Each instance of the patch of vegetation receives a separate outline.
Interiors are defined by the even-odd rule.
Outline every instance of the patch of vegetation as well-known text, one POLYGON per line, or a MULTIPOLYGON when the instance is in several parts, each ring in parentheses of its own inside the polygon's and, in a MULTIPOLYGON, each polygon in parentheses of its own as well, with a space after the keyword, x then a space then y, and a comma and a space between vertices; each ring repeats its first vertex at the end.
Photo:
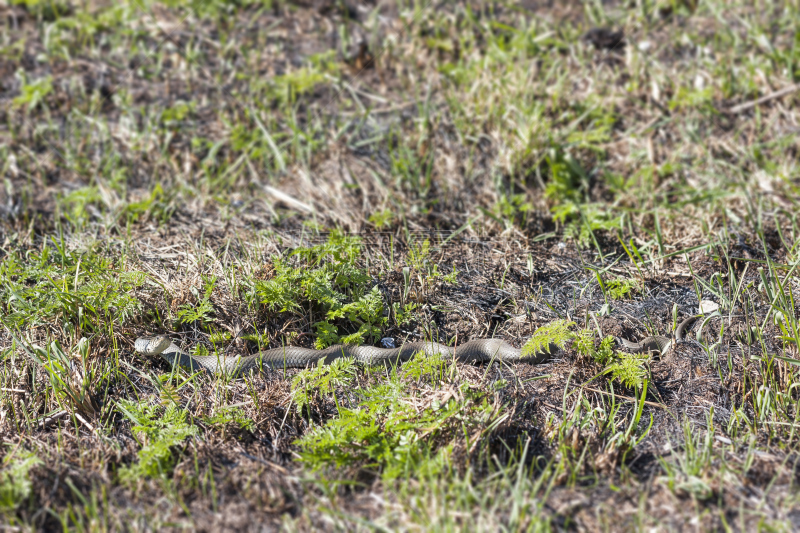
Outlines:
POLYGON ((421 290, 425 290, 433 283, 440 279, 446 283, 451 284, 457 284, 458 269, 453 268, 450 273, 445 275, 439 271, 439 265, 433 260, 430 239, 426 239, 411 243, 408 251, 407 260, 410 269, 407 274, 406 289, 410 288, 411 273, 417 274, 421 290))
POLYGON ((553 220, 564 224, 564 237, 575 240, 580 246, 597 245, 596 233, 619 229, 622 225, 624 220, 623 215, 616 216, 604 206, 588 203, 580 205, 572 202, 567 202, 553 207, 553 220))
POLYGON ((23 78, 23 83, 20 90, 21 94, 12 100, 13 105, 17 107, 25 107, 28 112, 38 107, 52 91, 52 78, 49 76, 28 82, 24 80, 24 72, 19 73, 23 78))
POLYGON ((396 301, 393 305, 396 326, 403 326, 413 321, 414 317, 414 312, 419 305, 414 302, 409 302, 402 306, 396 301))
POLYGON ((120 469, 119 476, 122 481, 133 484, 143 477, 169 477, 176 462, 175 449, 188 438, 198 434, 198 428, 187 422, 187 413, 172 403, 164 407, 156 405, 143 405, 129 400, 120 400, 117 404, 118 409, 133 423, 132 431, 141 447, 137 454, 138 462, 120 469))
POLYGON ((110 371, 101 364, 90 360, 91 345, 87 338, 81 337, 73 350, 65 351, 58 340, 54 340, 45 348, 32 344, 30 353, 33 358, 46 372, 56 399, 62 408, 66 407, 89 416, 94 415, 97 411, 94 399, 94 393, 110 380, 110 371))
MULTIPOLYGON (((310 431, 296 442, 300 449, 300 461, 312 471, 356 466, 378 472, 386 482, 402 477, 426 477, 439 474, 451 468, 453 453, 468 454, 502 422, 502 412, 493 394, 462 384, 451 395, 431 394, 428 404, 421 406, 410 403, 411 391, 399 371, 394 371, 388 380, 374 386, 356 389, 352 393, 358 398, 353 408, 339 407, 337 417, 310 431)), ((439 384, 443 360, 417 357, 405 365, 403 372, 419 380, 426 376, 434 384, 439 384)))
MULTIPOLYGON (((588 329, 583 329, 575 333, 568 332, 573 340, 572 346, 583 357, 605 367, 603 373, 608 374, 630 389, 639 389, 647 376, 646 364, 650 356, 639 354, 632 354, 614 350, 615 340, 613 336, 607 336, 600 341, 599 345, 595 346, 595 332, 588 329)), ((558 333, 558 337, 563 339, 563 333, 558 333)), ((550 334, 551 338, 557 335, 550 334)))
POLYGON ((556 320, 537 329, 531 337, 523 346, 521 350, 522 357, 527 357, 546 352, 550 354, 550 345, 552 344, 564 349, 569 341, 575 338, 575 334, 568 329, 576 324, 570 321, 562 320, 556 320))
POLYGON ((13 511, 30 497, 32 486, 30 479, 30 471, 43 462, 33 453, 17 449, 12 453, 7 454, 3 460, 3 466, 0 470, 0 511, 6 512, 13 511))
POLYGON ((203 418, 203 421, 210 426, 223 427, 232 424, 242 430, 252 432, 255 428, 255 423, 252 419, 248 417, 242 409, 238 407, 223 406, 215 409, 214 414, 203 418))
POLYGON ((379 211, 376 211, 370 215, 369 220, 375 227, 376 229, 380 230, 391 225, 395 218, 394 213, 389 209, 384 209, 379 211))
POLYGON ((65 244, 47 240, 40 251, 33 250, 26 253, 14 250, 0 262, 0 322, 13 330, 22 330, 56 321, 86 331, 98 331, 107 324, 124 324, 141 311, 141 302, 130 293, 145 284, 146 277, 143 273, 116 268, 113 260, 104 257, 96 252, 81 253, 68 249, 65 244))
POLYGON ((316 367, 299 372, 291 381, 293 400, 299 413, 310 404, 313 398, 318 395, 326 395, 334 393, 336 388, 347 388, 353 383, 356 372, 356 362, 351 358, 341 357, 326 365, 320 364, 316 367))
POLYGON ((617 379, 624 385, 630 389, 637 389, 641 387, 647 375, 646 363, 649 358, 647 355, 639 354, 631 354, 623 352, 617 352, 611 362, 603 372, 610 374, 613 379, 617 379))
POLYGON ((217 279, 216 277, 212 276, 203 278, 204 291, 202 296, 199 296, 198 292, 194 286, 191 290, 198 299, 197 305, 183 304, 178 308, 177 314, 179 323, 190 323, 197 322, 204 326, 208 326, 213 320, 214 307, 211 302, 211 298, 217 279))
POLYGON ((633 292, 638 290, 640 284, 636 280, 630 279, 617 278, 605 281, 605 294, 612 299, 617 300, 625 299, 631 296, 633 292))
POLYGON ((299 261, 291 265, 289 259, 274 259, 273 264, 275 273, 273 279, 256 281, 248 297, 251 303, 258 302, 270 311, 298 313, 309 307, 324 318, 314 324, 317 334, 315 345, 318 350, 337 343, 360 344, 380 338, 381 328, 386 322, 382 297, 376 286, 370 287, 370 277, 355 264, 360 255, 360 240, 356 237, 346 235, 338 230, 332 232, 326 243, 307 248, 301 247, 292 252, 291 256, 299 261))

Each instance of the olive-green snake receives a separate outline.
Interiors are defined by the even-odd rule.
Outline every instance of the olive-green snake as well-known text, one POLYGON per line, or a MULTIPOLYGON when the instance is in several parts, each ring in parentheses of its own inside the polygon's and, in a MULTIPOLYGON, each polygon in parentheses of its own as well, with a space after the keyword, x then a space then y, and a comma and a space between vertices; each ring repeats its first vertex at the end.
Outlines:
MULTIPOLYGON (((427 356, 439 354, 465 362, 501 361, 508 362, 525 362, 531 364, 542 364, 560 350, 555 344, 550 344, 547 350, 538 353, 522 355, 521 350, 500 339, 474 339, 454 347, 428 341, 407 343, 398 348, 379 348, 371 346, 336 345, 320 350, 297 347, 285 347, 266 350, 253 355, 230 357, 212 355, 204 356, 192 355, 182 350, 165 335, 151 337, 141 337, 135 340, 135 351, 145 355, 159 355, 172 365, 178 364, 193 370, 206 370, 214 374, 238 375, 254 369, 268 368, 272 369, 301 368, 320 363, 327 364, 341 357, 352 357, 358 362, 364 364, 394 364, 408 360, 419 352, 427 356)), ((622 339, 618 339, 625 347, 636 352, 665 351, 672 344, 672 338, 663 336, 650 336, 637 343, 622 339)), ((689 317, 680 324, 676 331, 676 339, 681 340, 686 327, 697 317, 689 317)))

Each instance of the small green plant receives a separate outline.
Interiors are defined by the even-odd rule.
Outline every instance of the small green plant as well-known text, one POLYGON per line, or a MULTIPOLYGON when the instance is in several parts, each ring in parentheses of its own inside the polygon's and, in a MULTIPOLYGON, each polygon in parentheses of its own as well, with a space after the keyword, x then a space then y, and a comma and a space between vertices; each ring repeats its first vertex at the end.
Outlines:
POLYGON ((523 227, 526 225, 528 213, 533 210, 533 205, 527 201, 525 194, 515 194, 509 196, 505 195, 501 195, 497 203, 489 210, 482 209, 483 213, 493 219, 503 224, 506 229, 513 227, 516 222, 523 227))
POLYGON ((205 345, 198 343, 193 346, 192 350, 192 354, 196 356, 207 356, 210 354, 210 350, 205 345))
POLYGON ((710 113, 716 113, 713 104, 713 88, 709 87, 698 89, 693 87, 679 86, 674 97, 669 103, 669 108, 672 112, 677 109, 689 109, 693 108, 710 113))
POLYGON ((550 149, 549 153, 545 158, 546 165, 549 172, 549 180, 545 189, 545 197, 556 206, 580 204, 584 201, 586 177, 586 173, 577 160, 564 152, 560 147, 550 149))
MULTIPOLYGON (((464 446, 463 439, 468 438, 468 445, 477 445, 483 436, 496 429, 500 414, 492 396, 463 384, 458 388, 458 394, 441 403, 434 401, 429 406, 416 408, 408 400, 405 386, 395 371, 389 381, 376 386, 355 391, 359 399, 357 406, 351 409, 339 408, 339 416, 312 430, 296 442, 300 449, 300 461, 313 471, 328 467, 338 468, 353 465, 380 472, 384 480, 392 480, 401 477, 424 477, 439 474, 448 467, 450 457, 457 442, 464 446)), ((427 369, 418 368, 420 375, 437 372, 436 365, 427 369)))
POLYGON ((223 406, 215 410, 214 414, 203 418, 204 422, 212 426, 225 426, 229 424, 235 424, 239 429, 251 432, 255 429, 255 423, 251 418, 247 417, 243 410, 238 407, 223 406))
POLYGON ((420 243, 421 242, 412 243, 408 252, 408 262, 414 271, 419 272, 425 272, 429 261, 430 251, 430 239, 426 239, 420 243))
POLYGON ((316 331, 315 348, 319 350, 336 344, 340 342, 340 340, 336 326, 326 321, 321 321, 314 324, 316 331))
POLYGON ((313 324, 316 331, 315 345, 319 350, 337 343, 356 344, 377 340, 386 321, 381 293, 376 286, 369 288, 368 283, 370 279, 365 271, 355 266, 361 252, 359 239, 333 230, 326 243, 310 247, 298 248, 290 255, 298 260, 296 264, 290 264, 289 260, 280 258, 273 260, 274 276, 271 280, 255 282, 247 298, 251 304, 258 302, 271 312, 286 312, 299 313, 309 307, 325 318, 313 324))
POLYGON ((39 104, 43 102, 47 95, 51 93, 53 89, 52 84, 52 77, 48 76, 30 82, 25 79, 24 72, 20 71, 20 76, 23 82, 20 89, 21 95, 13 99, 12 103, 14 107, 26 107, 29 111, 35 109, 39 104))
MULTIPOLYGON (((216 276, 207 277, 203 276, 204 288, 204 294, 199 299, 196 305, 186 304, 181 305, 177 312, 179 322, 183 324, 197 322, 204 326, 210 324, 213 320, 214 307, 210 300, 213 291, 217 280, 216 276)), ((197 297, 197 291, 193 287, 193 291, 197 297)))
POLYGON ((573 343, 573 347, 579 354, 600 364, 605 365, 613 359, 614 353, 613 349, 615 341, 614 336, 608 336, 603 339, 597 348, 594 343, 594 331, 589 329, 583 329, 575 334, 573 343))
POLYGON ((452 285, 457 285, 458 283, 457 277, 459 273, 459 271, 454 267, 451 272, 451 273, 444 275, 442 275, 442 280, 452 285))
POLYGON ((187 422, 187 413, 172 402, 164 408, 160 406, 141 405, 133 401, 121 400, 117 404, 118 409, 134 424, 132 430, 142 447, 138 453, 138 462, 122 468, 119 472, 120 479, 130 483, 137 482, 142 476, 153 477, 169 476, 175 464, 174 448, 181 444, 186 439, 197 434, 198 428, 187 422))
POLYGON ((282 103, 292 103, 296 101, 298 97, 312 90, 318 85, 325 81, 325 73, 313 67, 303 67, 283 75, 274 77, 270 83, 271 86, 268 92, 269 97, 277 100, 282 103))
POLYGON ((76 365, 57 340, 51 342, 46 349, 36 345, 32 345, 32 355, 45 371, 49 378, 57 399, 63 406, 90 416, 96 411, 91 392, 96 389, 106 377, 101 372, 96 364, 89 365, 90 342, 85 338, 81 338, 77 343, 76 350, 80 364, 76 365))
POLYGON ((407 281, 411 279, 410 275, 412 271, 420 276, 419 278, 424 286, 440 279, 449 284, 458 284, 457 277, 459 272, 454 266, 450 273, 445 275, 439 271, 439 264, 430 260, 431 252, 431 246, 429 238, 424 240, 425 241, 412 243, 409 249, 407 259, 410 269, 406 275, 407 281))
POLYGON ((592 357, 597 364, 605 365, 614 358, 614 348, 615 340, 613 336, 606 336, 597 348, 592 355, 592 357))
POLYGON ((91 186, 76 189, 59 200, 59 204, 65 217, 72 224, 77 228, 81 228, 88 219, 89 215, 88 207, 93 206, 100 203, 101 199, 100 193, 97 187, 91 186))
POLYGON ((0 471, 0 511, 12 511, 30 497, 32 485, 30 479, 30 471, 42 462, 34 453, 18 449, 14 452, 7 455, 3 460, 3 467, 0 471))
POLYGON ((394 302, 392 306, 394 313, 396 325, 401 326, 405 325, 411 322, 414 318, 413 313, 419 304, 412 302, 407 303, 401 307, 399 302, 394 302))
POLYGON ((265 346, 269 343, 270 337, 266 327, 264 333, 254 333, 242 334, 238 337, 246 341, 252 342, 260 346, 265 346))
POLYGON ((617 300, 628 298, 634 290, 639 290, 639 282, 632 279, 616 278, 605 282, 605 294, 612 299, 617 300))
POLYGON ((228 341, 233 337, 229 331, 218 331, 212 332, 209 336, 209 342, 215 345, 221 344, 228 341))
POLYGON ((616 379, 630 389, 637 389, 642 386, 644 380, 647 376, 647 370, 645 366, 648 359, 647 355, 635 354, 630 354, 623 352, 618 352, 613 360, 603 372, 611 375, 612 379, 616 379))
POLYGON ((381 294, 377 287, 373 287, 371 291, 361 297, 357 300, 327 312, 327 319, 332 320, 339 318, 345 318, 354 324, 358 325, 359 329, 354 333, 340 337, 340 341, 346 344, 362 344, 366 339, 377 340, 380 336, 380 326, 385 323, 386 319, 383 315, 383 302, 381 294))
POLYGON ((582 247, 594 242, 596 231, 609 231, 620 228, 623 218, 614 214, 604 206, 596 204, 577 204, 568 202, 554 206, 552 210, 554 221, 565 224, 564 229, 565 238, 574 240, 582 247))
POLYGON ((574 335, 573 348, 580 354, 591 359, 595 351, 594 340, 594 332, 589 329, 582 329, 574 335))
POLYGON ((369 218, 369 222, 373 224, 377 230, 382 229, 391 225, 394 219, 394 215, 392 211, 388 209, 377 211, 371 214, 369 218))
POLYGON ((443 377, 444 368, 452 361, 441 354, 437 354, 429 356, 423 354, 419 354, 414 357, 402 367, 403 376, 410 378, 416 381, 424 379, 428 379, 434 382, 441 380, 443 377))
POLYGON ((422 149, 425 145, 425 136, 422 136, 415 141, 402 134, 394 132, 388 136, 388 141, 394 148, 389 151, 390 161, 390 173, 398 187, 414 197, 423 199, 427 197, 432 185, 434 164, 432 164, 433 156, 431 151, 422 149))
POLYGON ((127 202, 122 208, 120 212, 120 219, 129 224, 133 224, 143 219, 155 220, 158 224, 166 224, 172 216, 176 209, 176 202, 173 201, 174 192, 164 190, 160 184, 156 183, 149 195, 138 201, 127 202))
POLYGON ((568 342, 576 336, 568 329, 576 324, 574 322, 565 320, 556 320, 537 329, 529 340, 523 346, 521 352, 523 357, 533 356, 539 353, 545 352, 549 353, 550 345, 554 344, 563 350, 568 342))
POLYGON ((165 108, 162 112, 161 121, 168 126, 173 126, 184 120, 194 111, 195 103, 191 102, 177 101, 170 107, 165 108))
POLYGON ((354 380, 357 368, 354 359, 341 357, 335 360, 329 365, 323 365, 322 360, 317 367, 301 371, 292 380, 292 386, 293 400, 297 408, 298 413, 302 412, 303 408, 309 405, 315 395, 325 395, 333 393, 337 387, 348 387, 354 380))

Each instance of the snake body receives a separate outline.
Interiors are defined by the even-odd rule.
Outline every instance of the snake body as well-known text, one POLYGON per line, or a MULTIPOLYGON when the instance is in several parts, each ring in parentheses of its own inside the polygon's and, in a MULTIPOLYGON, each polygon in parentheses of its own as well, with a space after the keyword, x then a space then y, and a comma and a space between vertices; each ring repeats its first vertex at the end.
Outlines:
POLYGON ((617 338, 617 341, 621 343, 624 347, 635 353, 645 353, 654 352, 665 353, 674 342, 683 340, 686 328, 692 324, 700 315, 693 315, 683 320, 676 329, 674 338, 659 335, 646 337, 641 342, 636 343, 623 338, 617 338))
MULTIPOLYGON (((361 364, 395 364, 406 361, 419 353, 429 357, 439 354, 459 361, 472 363, 489 361, 520 362, 539 364, 546 362, 561 349, 551 343, 546 350, 538 353, 522 355, 521 350, 500 339, 474 339, 455 347, 427 341, 407 343, 398 348, 379 348, 370 346, 337 345, 321 350, 290 346, 265 350, 253 355, 230 357, 212 355, 204 356, 193 355, 184 351, 165 335, 151 337, 141 337, 135 340, 135 351, 145 355, 159 355, 172 365, 184 366, 194 371, 205 370, 214 374, 239 375, 254 369, 267 369, 302 368, 319 364, 329 364, 340 357, 351 357, 361 364)), ((637 343, 624 339, 618 339, 625 347, 636 352, 665 351, 672 344, 672 338, 663 336, 650 336, 637 343)), ((689 317, 680 324, 676 331, 676 339, 681 340, 686 327, 697 317, 689 317)))
POLYGON ((214 374, 240 375, 254 369, 269 368, 273 369, 302 368, 320 363, 327 364, 341 357, 352 357, 359 363, 372 365, 379 364, 394 364, 408 360, 418 353, 430 356, 440 354, 448 358, 453 357, 457 360, 471 363, 495 360, 509 362, 524 362, 536 365, 545 362, 558 351, 558 347, 552 343, 545 352, 522 356, 521 350, 500 339, 475 339, 452 348, 435 342, 417 342, 407 343, 398 348, 380 348, 369 346, 337 345, 320 350, 297 347, 285 347, 266 350, 253 355, 232 357, 191 355, 182 350, 166 336, 140 337, 135 342, 135 351, 147 355, 159 355, 173 365, 178 364, 196 371, 204 369, 214 374))

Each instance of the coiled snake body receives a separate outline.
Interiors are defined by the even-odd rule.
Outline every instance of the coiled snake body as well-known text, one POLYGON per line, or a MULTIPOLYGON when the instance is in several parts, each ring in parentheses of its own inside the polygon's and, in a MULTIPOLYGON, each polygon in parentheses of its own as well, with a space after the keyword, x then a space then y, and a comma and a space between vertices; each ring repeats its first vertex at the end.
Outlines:
POLYGON ((676 328, 674 339, 666 336, 650 336, 645 338, 639 343, 635 343, 626 339, 617 337, 616 340, 628 349, 636 353, 656 352, 665 353, 674 342, 683 340, 686 329, 689 326, 701 315, 693 315, 683 320, 676 328))
MULTIPOLYGON (((418 353, 430 356, 438 354, 471 363, 488 361, 521 362, 540 364, 549 360, 560 349, 551 343, 546 351, 523 356, 521 350, 500 339, 475 339, 452 348, 435 342, 419 342, 407 343, 398 348, 380 348, 368 346, 337 345, 321 350, 298 347, 285 347, 266 350, 250 356, 227 357, 214 355, 204 356, 192 355, 182 350, 167 337, 163 336, 141 337, 135 340, 135 351, 145 355, 159 355, 172 365, 178 364, 193 370, 206 370, 212 373, 236 376, 254 369, 270 368, 275 369, 306 367, 320 363, 327 364, 341 357, 352 357, 358 362, 364 364, 394 364, 406 361, 418 353)), ((670 337, 650 336, 637 343, 618 338, 626 348, 637 352, 666 351, 672 341, 670 337)), ((676 331, 676 338, 680 340, 687 325, 697 317, 689 317, 680 324, 676 331)))

